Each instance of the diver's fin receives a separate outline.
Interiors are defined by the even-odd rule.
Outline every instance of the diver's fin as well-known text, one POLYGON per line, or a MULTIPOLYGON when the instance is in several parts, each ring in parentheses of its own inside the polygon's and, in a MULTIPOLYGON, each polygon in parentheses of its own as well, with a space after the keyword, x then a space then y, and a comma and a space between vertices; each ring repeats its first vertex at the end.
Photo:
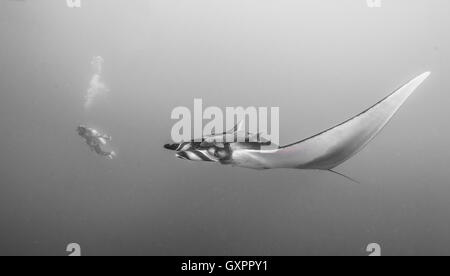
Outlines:
POLYGON ((108 157, 110 160, 114 159, 117 155, 113 150, 108 156, 108 157))

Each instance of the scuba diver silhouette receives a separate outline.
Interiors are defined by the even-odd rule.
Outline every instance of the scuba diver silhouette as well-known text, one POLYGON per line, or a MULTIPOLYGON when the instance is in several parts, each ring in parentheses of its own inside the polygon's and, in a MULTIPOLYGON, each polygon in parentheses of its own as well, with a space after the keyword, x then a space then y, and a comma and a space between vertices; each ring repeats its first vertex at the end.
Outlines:
POLYGON ((77 130, 78 135, 84 139, 85 139, 87 145, 90 147, 91 151, 93 151, 99 155, 107 158, 112 159, 117 155, 114 151, 108 152, 109 151, 104 151, 101 146, 107 144, 107 141, 111 141, 112 140, 111 136, 105 135, 100 133, 96 130, 95 129, 84 126, 79 126, 78 125, 77 130))

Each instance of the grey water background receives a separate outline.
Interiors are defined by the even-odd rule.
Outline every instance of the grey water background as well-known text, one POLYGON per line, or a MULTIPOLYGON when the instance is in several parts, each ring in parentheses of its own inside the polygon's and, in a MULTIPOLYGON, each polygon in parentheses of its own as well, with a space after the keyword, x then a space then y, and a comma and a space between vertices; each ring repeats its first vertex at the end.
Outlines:
POLYGON ((383 0, 381 8, 369 9, 365 0, 308 0, 302 1, 274 0, 107 0, 84 0, 80 9, 69 9, 64 1, 1 1, 0 6, 0 220, 0 255, 66 255, 66 245, 73 242, 80 244, 85 255, 366 255, 366 246, 373 241, 380 244, 384 255, 413 255, 450 254, 450 150, 448 146, 450 50, 450 2, 443 0, 383 0), (205 106, 279 106, 281 110, 280 134, 282 144, 298 141, 355 115, 424 71, 432 71, 432 75, 409 100, 385 130, 362 152, 338 169, 359 180, 359 185, 330 173, 288 170, 257 171, 179 160, 161 147, 170 140, 172 108, 181 105, 193 108, 193 98, 203 98, 205 106), (113 147, 119 152, 116 161, 105 160, 92 154, 75 133, 75 127, 82 123, 97 126, 113 136, 113 147), (105 59, 103 77, 111 92, 88 111, 82 106, 92 71, 90 60, 99 55, 105 59))

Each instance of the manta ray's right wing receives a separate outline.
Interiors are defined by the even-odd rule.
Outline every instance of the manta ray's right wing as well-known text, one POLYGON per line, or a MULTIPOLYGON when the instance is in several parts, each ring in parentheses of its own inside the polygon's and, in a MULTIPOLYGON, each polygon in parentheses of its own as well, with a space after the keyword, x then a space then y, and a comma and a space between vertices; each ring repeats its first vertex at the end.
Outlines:
POLYGON ((282 168, 315 169, 330 170, 341 164, 353 156, 365 147, 383 128, 390 120, 407 99, 421 83, 427 79, 430 73, 428 72, 417 77, 369 109, 339 125, 325 131, 302 141, 273 150, 257 151, 253 150, 247 151, 236 151, 234 154, 237 166, 259 169, 282 168))

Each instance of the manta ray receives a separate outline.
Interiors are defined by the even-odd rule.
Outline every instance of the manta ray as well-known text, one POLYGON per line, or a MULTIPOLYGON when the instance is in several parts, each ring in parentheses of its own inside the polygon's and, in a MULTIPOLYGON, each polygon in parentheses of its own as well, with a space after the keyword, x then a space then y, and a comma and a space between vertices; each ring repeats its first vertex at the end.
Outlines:
POLYGON ((174 144, 165 144, 165 148, 176 152, 176 157, 186 160, 197 161, 215 162, 225 165, 261 170, 283 168, 309 170, 324 170, 333 172, 348 178, 348 177, 333 170, 358 153, 374 139, 392 118, 399 109, 418 87, 428 78, 431 73, 427 72, 415 78, 368 109, 342 123, 301 141, 273 149, 267 149, 271 142, 258 135, 244 132, 242 122, 231 130, 221 134, 203 137, 200 141, 191 141, 174 144), (245 135, 245 142, 227 142, 230 135, 234 137, 245 135))

